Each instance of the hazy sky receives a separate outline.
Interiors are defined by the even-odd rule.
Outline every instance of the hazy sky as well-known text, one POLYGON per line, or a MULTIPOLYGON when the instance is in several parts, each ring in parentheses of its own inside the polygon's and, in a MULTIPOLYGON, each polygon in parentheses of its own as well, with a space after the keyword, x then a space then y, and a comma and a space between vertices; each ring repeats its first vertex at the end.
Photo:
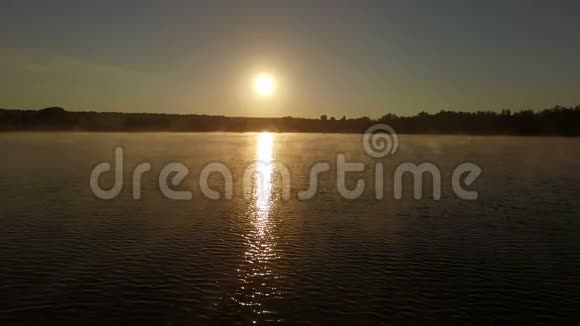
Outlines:
POLYGON ((420 111, 496 109, 537 109, 560 105, 580 105, 580 1, 471 1, 467 0, 447 1, 332 1, 156 1, 0 0, 0 108, 39 108, 56 105, 79 110, 218 114, 238 116, 360 116, 378 117, 386 113, 409 115, 420 111), (258 98, 252 88, 252 78, 261 71, 269 71, 277 78, 278 88, 274 97, 258 98))

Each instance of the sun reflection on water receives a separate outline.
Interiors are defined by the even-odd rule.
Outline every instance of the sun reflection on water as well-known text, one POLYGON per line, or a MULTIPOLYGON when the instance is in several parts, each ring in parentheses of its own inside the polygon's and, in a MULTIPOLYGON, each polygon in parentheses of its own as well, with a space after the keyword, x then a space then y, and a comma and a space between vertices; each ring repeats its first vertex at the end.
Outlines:
POLYGON ((244 256, 244 261, 239 271, 241 280, 243 284, 238 292, 237 302, 242 306, 251 306, 253 313, 258 315, 271 313, 264 304, 267 299, 279 293, 274 282, 277 277, 273 270, 273 265, 278 256, 275 249, 276 239, 272 231, 273 224, 270 215, 274 200, 273 195, 273 153, 274 135, 270 133, 261 133, 257 135, 256 146, 256 158, 254 186, 252 190, 253 198, 253 203, 251 208, 250 223, 252 227, 246 236, 248 248, 244 256))
POLYGON ((271 133, 262 133, 258 135, 257 152, 256 179, 256 188, 255 192, 257 217, 256 215, 256 227, 259 234, 262 235, 267 231, 269 214, 271 203, 273 159, 272 158, 273 136, 271 133))

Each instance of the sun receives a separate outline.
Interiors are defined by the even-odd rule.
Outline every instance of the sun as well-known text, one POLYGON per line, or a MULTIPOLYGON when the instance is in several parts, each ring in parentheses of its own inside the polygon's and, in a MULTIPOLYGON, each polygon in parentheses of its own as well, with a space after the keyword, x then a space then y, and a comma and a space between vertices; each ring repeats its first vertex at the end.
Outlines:
POLYGON ((254 82, 254 86, 257 93, 262 96, 271 96, 274 92, 276 88, 276 82, 273 76, 267 73, 262 73, 258 75, 257 75, 254 82))

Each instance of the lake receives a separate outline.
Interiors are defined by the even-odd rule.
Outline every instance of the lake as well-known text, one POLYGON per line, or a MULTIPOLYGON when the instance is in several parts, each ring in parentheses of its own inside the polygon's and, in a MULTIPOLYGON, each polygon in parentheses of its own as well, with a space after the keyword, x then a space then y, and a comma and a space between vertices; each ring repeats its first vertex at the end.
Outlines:
MULTIPOLYGON (((5 324, 38 324, 48 321, 84 324, 120 324, 129 322, 147 324, 281 323, 286 324, 461 323, 488 324, 499 321, 548 324, 577 322, 580 311, 580 138, 400 135, 397 153, 376 159, 364 153, 360 135, 223 133, 4 133, 0 135, 0 290, 0 323, 5 324), (441 199, 434 199, 430 177, 423 175, 425 183, 421 200, 413 197, 413 178, 403 178, 403 199, 395 199, 393 174, 398 165, 406 163, 432 162, 441 173, 441 199), (90 188, 90 173, 99 162, 113 162, 115 147, 123 146, 123 187, 115 199, 99 199, 90 188), (345 199, 337 190, 337 157, 341 153, 348 161, 365 163, 365 171, 347 173, 346 186, 354 188, 358 180, 365 180, 365 190, 357 199, 345 199), (460 199, 452 188, 452 172, 463 162, 472 162, 481 168, 481 175, 467 189, 478 192, 477 200, 460 199), (171 200, 160 191, 159 176, 168 163, 180 163, 189 170, 182 182, 169 188, 191 193, 191 200, 171 200), (200 173, 212 161, 225 165, 233 178, 232 199, 223 198, 226 181, 216 172, 208 177, 208 185, 222 196, 217 201, 206 197, 200 185, 200 173), (288 168, 291 197, 285 200, 282 189, 285 181, 272 164, 257 183, 242 183, 244 171, 251 169, 257 159, 277 162, 288 168), (296 193, 308 189, 312 165, 329 162, 330 171, 319 174, 316 194, 311 199, 299 200, 296 193), (133 199, 133 171, 143 161, 151 164, 151 171, 143 173, 140 200, 133 199), (384 166, 384 197, 378 200, 374 183, 377 162, 384 166)), ((103 173, 99 182, 104 190, 114 185, 113 172, 103 173)))

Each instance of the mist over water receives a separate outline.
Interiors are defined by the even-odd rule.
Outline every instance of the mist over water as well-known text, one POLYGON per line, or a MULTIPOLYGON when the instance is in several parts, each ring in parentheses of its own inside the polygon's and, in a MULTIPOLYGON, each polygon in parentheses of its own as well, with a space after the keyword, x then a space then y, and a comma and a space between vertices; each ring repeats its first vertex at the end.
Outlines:
MULTIPOLYGON (((221 133, 202 134, 130 133, 0 133, 0 175, 0 320, 4 324, 14 321, 37 323, 45 321, 111 323, 134 322, 189 324, 241 321, 303 323, 443 322, 568 322, 576 319, 580 302, 580 161, 580 139, 528 137, 400 136, 398 153, 376 161, 363 153, 360 135, 221 133), (442 172, 442 200, 433 200, 428 186, 422 200, 413 199, 412 179, 405 179, 404 199, 394 200, 391 175, 400 162, 434 162, 442 172), (89 186, 89 172, 98 162, 112 161, 114 146, 123 146, 125 153, 125 185, 119 197, 107 202, 94 197, 89 186), (199 172, 208 162, 222 162, 230 168, 234 177, 234 199, 206 200, 199 188, 199 172), (368 187, 361 198, 345 201, 336 190, 336 153, 346 153, 348 160, 366 162, 367 171, 350 174, 346 184, 352 188, 357 178, 364 178, 368 187), (164 165, 171 162, 184 163, 191 172, 176 189, 192 191, 192 201, 171 201, 159 192, 158 175, 164 165), (464 201, 454 195, 450 184, 452 169, 464 161, 476 162, 484 171, 472 188, 480 193, 477 201, 464 201), (291 170, 292 199, 282 199, 280 177, 273 165, 257 165, 250 198, 244 198, 241 177, 245 169, 255 161, 282 162, 291 170), (296 199, 295 192, 308 189, 308 171, 313 164, 327 160, 333 168, 320 176, 317 196, 304 202, 296 199), (141 162, 150 162, 153 170, 143 176, 142 199, 134 201, 130 184, 133 169, 141 162), (385 166, 385 196, 381 201, 374 198, 372 165, 380 160, 385 166)), ((209 178, 213 189, 223 191, 224 180, 218 176, 209 178)), ((103 175, 103 188, 112 183, 112 174, 103 175)))

